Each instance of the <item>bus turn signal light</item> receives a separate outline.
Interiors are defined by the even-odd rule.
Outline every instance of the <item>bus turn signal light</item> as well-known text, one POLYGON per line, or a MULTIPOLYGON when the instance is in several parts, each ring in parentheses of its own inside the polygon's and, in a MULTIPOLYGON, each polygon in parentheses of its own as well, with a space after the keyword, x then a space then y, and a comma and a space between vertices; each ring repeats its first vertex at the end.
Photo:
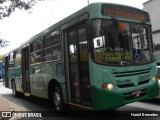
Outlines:
POLYGON ((157 74, 153 76, 152 80, 155 81, 159 79, 159 74, 158 76, 157 74))
POLYGON ((104 89, 109 88, 107 89, 111 91, 113 88, 113 84, 110 83, 108 84, 105 82, 102 83, 102 88, 104 89))
POLYGON ((102 85, 103 90, 104 89, 107 88, 107 83, 103 82, 102 85))

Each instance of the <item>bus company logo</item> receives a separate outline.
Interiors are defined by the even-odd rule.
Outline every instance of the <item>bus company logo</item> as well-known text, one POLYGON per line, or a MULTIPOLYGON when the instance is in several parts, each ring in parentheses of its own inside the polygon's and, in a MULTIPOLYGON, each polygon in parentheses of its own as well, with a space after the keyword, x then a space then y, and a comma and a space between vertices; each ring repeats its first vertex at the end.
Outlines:
POLYGON ((124 80, 117 80, 117 84, 119 85, 124 84, 132 83, 132 80, 128 79, 124 80))
POLYGON ((2 112, 2 117, 11 117, 11 112, 2 112))

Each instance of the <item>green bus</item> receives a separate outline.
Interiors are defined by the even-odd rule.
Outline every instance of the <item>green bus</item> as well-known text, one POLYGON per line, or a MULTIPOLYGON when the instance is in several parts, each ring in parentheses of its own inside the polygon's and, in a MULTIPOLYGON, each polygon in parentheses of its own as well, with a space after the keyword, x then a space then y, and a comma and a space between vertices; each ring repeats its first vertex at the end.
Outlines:
MULTIPOLYGON (((157 65, 156 70, 157 68, 157 74, 159 79, 160 77, 160 44, 158 44, 154 47, 155 49, 154 50, 154 54, 157 65)), ((160 89, 160 79, 158 80, 159 86, 160 89)))
POLYGON ((104 3, 92 3, 55 24, 46 29, 33 37, 16 49, 6 54, 4 58, 5 86, 13 89, 13 94, 18 97, 21 92, 26 96, 36 96, 42 98, 49 99, 57 111, 63 110, 65 104, 82 107, 91 110, 107 110, 116 108, 132 102, 153 98, 159 94, 158 82, 158 78, 156 74, 156 63, 155 63, 150 20, 148 13, 142 10, 128 6, 104 3))

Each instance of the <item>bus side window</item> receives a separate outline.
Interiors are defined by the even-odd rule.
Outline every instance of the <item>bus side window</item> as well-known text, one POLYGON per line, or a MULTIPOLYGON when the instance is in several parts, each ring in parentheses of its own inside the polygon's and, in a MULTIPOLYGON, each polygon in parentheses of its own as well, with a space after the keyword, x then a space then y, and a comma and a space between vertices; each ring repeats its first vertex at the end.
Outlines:
POLYGON ((54 30, 54 31, 49 34, 49 35, 44 38, 44 46, 43 57, 43 61, 48 61, 57 60, 61 60, 62 58, 62 54, 61 56, 62 52, 62 49, 60 37, 60 33, 59 30, 54 30))
POLYGON ((12 53, 10 53, 9 66, 9 68, 11 68, 15 67, 14 55, 13 51, 12 53))
POLYGON ((45 61, 56 60, 61 60, 61 46, 56 46, 58 47, 53 47, 49 49, 46 49, 44 52, 44 59, 45 61))
POLYGON ((60 50, 61 46, 59 46, 53 50, 52 54, 53 58, 54 56, 56 60, 60 60, 61 58, 61 48, 60 50))
POLYGON ((32 43, 31 42, 30 49, 31 53, 30 55, 31 61, 30 59, 31 63, 32 64, 42 62, 42 54, 41 50, 42 46, 42 41, 43 40, 39 39, 37 40, 32 43))
POLYGON ((41 51, 39 52, 38 52, 31 54, 31 64, 38 63, 42 61, 41 51))
POLYGON ((16 67, 20 67, 21 65, 21 50, 17 50, 16 52, 15 59, 15 65, 16 67))

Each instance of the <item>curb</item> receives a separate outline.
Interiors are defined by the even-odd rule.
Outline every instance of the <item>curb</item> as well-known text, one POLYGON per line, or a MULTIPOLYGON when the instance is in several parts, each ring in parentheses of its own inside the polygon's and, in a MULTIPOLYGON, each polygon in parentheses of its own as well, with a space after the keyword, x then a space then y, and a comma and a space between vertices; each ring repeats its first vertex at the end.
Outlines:
MULTIPOLYGON (((8 103, 10 107, 10 111, 13 112, 14 112, 14 108, 11 102, 10 102, 6 99, 1 96, 0 96, 2 99, 8 103)), ((12 117, 7 120, 20 120, 20 118, 16 117, 12 117)), ((5 120, 5 119, 4 118, 4 120, 5 120)))
POLYGON ((14 110, 13 105, 6 99, 1 96, 1 98, 9 104, 11 112, 15 111, 14 110))

